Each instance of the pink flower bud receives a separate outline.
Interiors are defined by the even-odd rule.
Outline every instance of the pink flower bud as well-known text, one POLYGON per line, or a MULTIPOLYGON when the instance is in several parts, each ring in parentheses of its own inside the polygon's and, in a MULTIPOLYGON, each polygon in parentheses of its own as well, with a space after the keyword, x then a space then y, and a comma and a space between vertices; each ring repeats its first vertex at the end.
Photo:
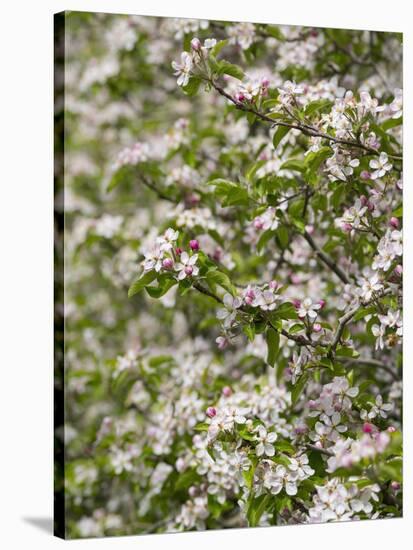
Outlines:
POLYGON ((195 51, 200 51, 202 46, 201 42, 198 38, 194 37, 191 41, 191 48, 195 51))
POLYGON ((179 256, 181 255, 183 251, 182 248, 178 247, 175 249, 175 253, 179 256))
POLYGON ((349 223, 343 223, 341 226, 342 230, 346 232, 350 232, 352 229, 352 225, 349 223))
POLYGON ((215 407, 209 406, 206 411, 206 415, 210 418, 214 418, 212 417, 216 416, 217 412, 215 407))
POLYGON ((218 349, 222 350, 226 348, 227 347, 229 343, 228 339, 222 336, 220 336, 216 338, 216 343, 218 347, 218 349))
POLYGON ((303 425, 299 426, 296 426, 294 429, 295 434, 298 435, 302 435, 306 433, 307 431, 307 427, 303 425))
POLYGON ((253 289, 248 289, 246 292, 244 300, 247 305, 251 305, 255 298, 255 293, 253 289))
POLYGON ((216 248, 213 253, 213 256, 212 256, 215 261, 221 261, 223 253, 222 249, 218 248, 216 248))
POLYGON ((364 170, 360 172, 360 175, 361 179, 365 180, 369 180, 371 179, 371 175, 368 171, 364 170))
POLYGON ((326 303, 326 301, 322 299, 318 301, 318 303, 321 307, 321 309, 323 309, 326 303))
POLYGON ((389 433, 393 433, 397 431, 395 427, 393 426, 389 426, 387 429, 387 430, 389 433))
POLYGON ((192 240, 190 240, 189 244, 190 248, 194 251, 198 251, 200 247, 198 240, 194 239, 192 240))
POLYGON ((401 485, 396 481, 392 481, 391 484, 391 488, 396 491, 400 489, 401 485))
POLYGON ((314 400, 309 400, 307 404, 310 410, 311 409, 316 409, 317 407, 317 402, 314 400))
POLYGON ((232 390, 229 386, 225 386, 224 388, 223 386, 222 392, 225 397, 228 397, 232 395, 232 390))
POLYGON ((373 433, 374 429, 375 428, 373 424, 366 422, 365 422, 362 429, 364 433, 369 434, 373 433))
POLYGON ((368 200, 367 206, 369 211, 372 212, 375 210, 375 206, 373 202, 369 201, 368 200))
POLYGON ((322 449, 323 447, 322 443, 319 441, 318 440, 315 444, 316 447, 322 449))
POLYGON ((317 323, 314 323, 312 328, 314 332, 319 333, 322 329, 322 328, 321 324, 317 323))
POLYGON ((296 309, 300 308, 301 306, 301 301, 297 299, 293 299, 292 302, 292 303, 296 309))
POLYGON ((197 195, 193 194, 189 195, 191 196, 186 197, 185 202, 186 200, 187 205, 192 206, 196 206, 200 201, 200 199, 197 195))
POLYGON ((263 77, 261 81, 261 85, 262 87, 267 88, 269 87, 270 83, 269 79, 267 77, 263 77))
POLYGON ((395 217, 391 217, 389 222, 390 226, 394 228, 394 229, 398 229, 400 225, 399 220, 395 217))
POLYGON ((276 291, 279 286, 278 282, 274 280, 272 280, 271 282, 270 280, 269 287, 270 289, 276 291))
POLYGON ((393 271, 395 271, 397 275, 401 276, 403 272, 403 268, 401 264, 398 264, 395 268, 395 270, 393 271))
POLYGON ((305 228, 308 234, 309 233, 311 236, 314 232, 314 226, 312 225, 306 225, 305 228))
POLYGON ((241 92, 237 92, 235 96, 236 101, 241 103, 245 101, 246 100, 245 95, 241 92))
POLYGON ((174 264, 172 259, 170 258, 165 258, 162 262, 162 264, 163 268, 168 270, 172 269, 174 264))
POLYGON ((191 276, 193 272, 193 267, 189 265, 187 265, 184 270, 186 275, 191 276))
POLYGON ((368 201, 367 197, 364 195, 363 194, 360 198, 360 203, 361 201, 362 206, 366 206, 366 205, 368 201))
POLYGON ((255 229, 260 230, 263 228, 264 224, 261 218, 257 217, 256 219, 255 217, 253 224, 255 228, 255 229))

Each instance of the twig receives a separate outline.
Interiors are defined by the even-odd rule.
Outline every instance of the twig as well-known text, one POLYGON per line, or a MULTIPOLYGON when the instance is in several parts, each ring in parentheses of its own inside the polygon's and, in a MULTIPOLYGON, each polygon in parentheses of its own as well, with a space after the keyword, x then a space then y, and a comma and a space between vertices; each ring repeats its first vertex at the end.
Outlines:
POLYGON ((342 282, 346 284, 350 284, 350 280, 347 276, 337 264, 325 253, 318 247, 313 239, 309 233, 306 230, 303 234, 303 236, 310 246, 314 251, 317 255, 319 259, 333 271, 339 278, 342 282))
MULTIPOLYGON (((297 129, 306 135, 313 137, 319 137, 338 144, 359 148, 373 155, 379 156, 380 152, 373 148, 367 146, 360 142, 338 138, 320 131, 316 127, 306 124, 295 124, 282 121, 278 121, 263 113, 238 101, 228 93, 212 79, 208 79, 208 81, 219 94, 226 98, 234 104, 236 108, 245 112, 253 114, 262 120, 270 123, 274 126, 281 126, 293 129, 297 129)), ((388 157, 397 160, 402 160, 402 157, 396 155, 388 154, 388 157)))
POLYGON ((165 194, 154 184, 142 176, 141 179, 144 185, 156 193, 158 196, 160 198, 167 201, 172 202, 176 205, 176 201, 171 197, 165 194))
POLYGON ((378 360, 370 358, 353 358, 347 357, 342 359, 343 362, 357 365, 363 365, 368 366, 386 371, 394 380, 399 380, 397 373, 388 365, 378 360))
POLYGON ((334 456, 334 453, 331 451, 327 449, 321 448, 315 445, 311 444, 307 444, 306 447, 310 450, 323 454, 330 457, 334 456))
POLYGON ((391 289, 387 288, 381 292, 375 294, 371 300, 366 301, 362 301, 340 318, 338 326, 334 337, 331 346, 331 350, 334 352, 341 338, 347 323, 351 320, 358 311, 361 306, 364 307, 372 303, 378 299, 391 293, 391 289))

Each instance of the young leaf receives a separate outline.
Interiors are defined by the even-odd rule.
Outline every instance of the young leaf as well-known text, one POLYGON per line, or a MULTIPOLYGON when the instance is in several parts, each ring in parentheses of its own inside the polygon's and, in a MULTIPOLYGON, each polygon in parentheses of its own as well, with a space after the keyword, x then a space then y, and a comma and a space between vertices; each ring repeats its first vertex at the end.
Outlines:
POLYGON ((130 298, 141 291, 145 286, 150 284, 157 276, 156 271, 152 270, 142 275, 135 280, 130 287, 128 291, 128 297, 130 298))
POLYGON ((268 364, 273 367, 278 353, 280 337, 278 332, 273 329, 274 328, 269 327, 266 334, 268 351, 267 360, 268 364))
POLYGON ((281 141, 286 135, 290 130, 290 128, 286 126, 278 126, 278 127, 273 137, 273 145, 275 150, 278 146, 281 141))

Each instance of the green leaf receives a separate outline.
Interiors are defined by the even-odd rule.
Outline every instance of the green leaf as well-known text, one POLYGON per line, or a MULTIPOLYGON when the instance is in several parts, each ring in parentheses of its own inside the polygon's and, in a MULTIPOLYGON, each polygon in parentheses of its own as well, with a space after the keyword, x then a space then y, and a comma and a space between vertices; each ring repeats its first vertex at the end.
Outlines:
POLYGON ((147 272, 142 275, 135 280, 130 287, 128 291, 128 297, 130 298, 141 291, 145 286, 150 284, 157 276, 157 272, 153 270, 148 272, 147 272))
POLYGON ((303 160, 301 159, 289 159, 281 165, 281 169, 303 172, 305 169, 305 164, 303 160))
POLYGON ((231 281, 229 277, 224 273, 216 269, 207 272, 206 276, 206 280, 208 284, 214 285, 218 285, 225 289, 231 294, 235 297, 236 290, 231 281))
POLYGON ((315 113, 319 113, 324 112, 330 109, 332 105, 331 101, 326 99, 323 99, 319 100, 313 101, 306 105, 306 106, 304 111, 306 116, 310 116, 315 113))
POLYGON ((159 282, 158 286, 146 286, 145 289, 150 296, 154 298, 160 298, 169 291, 172 287, 178 283, 178 281, 172 277, 169 277, 159 282))
POLYGON ((218 41, 216 45, 212 48, 210 54, 211 54, 215 57, 217 57, 221 51, 228 43, 228 39, 226 39, 224 40, 218 41))
POLYGON ((218 75, 226 74, 231 76, 239 80, 241 80, 245 77, 244 73, 240 67, 225 60, 223 60, 218 63, 218 75))
POLYGON ((255 329, 253 325, 247 324, 245 325, 243 325, 243 330, 250 342, 254 341, 255 335, 255 329))
POLYGON ((266 337, 268 350, 267 361, 268 364, 273 367, 279 350, 279 345, 280 337, 278 332, 273 329, 274 328, 269 327, 266 333, 266 337))
POLYGON ((292 128, 285 126, 278 126, 278 127, 274 134, 273 139, 273 144, 275 150, 278 146, 281 141, 287 134, 290 130, 292 128))
POLYGON ((182 87, 183 90, 185 94, 191 97, 197 94, 197 93, 202 82, 202 78, 195 76, 190 76, 189 80, 187 85, 182 87))
POLYGON ((276 235, 280 243, 282 248, 284 249, 288 246, 289 240, 289 234, 288 229, 284 226, 280 226, 276 231, 276 235))
POLYGON ((260 253, 269 241, 275 235, 275 231, 270 229, 268 229, 262 233, 257 243, 257 249, 258 253, 260 253))
POLYGON ((299 379, 293 387, 291 391, 291 401, 293 406, 296 404, 302 393, 307 382, 308 378, 308 373, 303 373, 305 374, 301 375, 299 379))
POLYGON ((126 180, 131 178, 132 174, 134 171, 131 166, 125 165, 116 170, 113 175, 107 187, 106 191, 109 193, 114 189, 121 183, 126 180))
POLYGON ((223 206, 228 206, 243 205, 245 206, 249 204, 249 197, 248 192, 245 188, 238 184, 230 181, 218 178, 207 183, 211 185, 215 186, 215 195, 221 199, 223 206))
POLYGON ((270 495, 264 494, 257 497, 251 499, 246 513, 249 524, 250 527, 254 527, 258 525, 260 519, 265 510, 268 503, 270 499, 270 495))
POLYGON ((285 41, 285 37, 280 28, 280 27, 272 25, 266 25, 265 27, 265 31, 267 34, 280 41, 285 41))
POLYGON ((322 148, 316 152, 310 152, 307 156, 305 162, 307 168, 306 173, 307 178, 309 183, 315 184, 317 180, 317 173, 322 163, 333 154, 331 147, 322 147, 322 148))
POLYGON ((298 317, 296 309, 292 303, 290 302, 284 302, 276 309, 274 313, 278 318, 286 320, 293 319, 298 319, 298 317))

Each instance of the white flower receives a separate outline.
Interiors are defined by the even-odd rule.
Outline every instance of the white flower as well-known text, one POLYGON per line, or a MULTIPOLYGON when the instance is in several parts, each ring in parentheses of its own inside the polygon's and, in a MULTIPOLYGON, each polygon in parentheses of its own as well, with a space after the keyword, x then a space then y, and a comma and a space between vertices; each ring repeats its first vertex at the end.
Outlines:
POLYGON ((302 301, 298 310, 298 315, 301 319, 307 316, 310 320, 314 320, 317 316, 317 312, 321 307, 321 305, 317 303, 313 303, 311 299, 312 298, 307 298, 302 301))
POLYGON ((162 266, 162 262, 163 254, 158 245, 155 245, 152 249, 145 253, 145 257, 142 263, 144 271, 150 271, 154 268, 157 273, 161 270, 162 266))
POLYGON ((209 39, 205 39, 204 44, 204 48, 209 49, 214 48, 217 42, 216 39, 210 38, 209 39))
POLYGON ((384 325, 380 325, 374 324, 371 328, 372 333, 376 338, 375 350, 382 349, 384 349, 384 345, 385 327, 384 325))
POLYGON ((192 57, 189 53, 185 51, 181 53, 181 63, 176 62, 172 60, 172 66, 175 71, 174 75, 178 77, 177 80, 177 84, 180 86, 184 86, 188 85, 190 73, 192 69, 193 65, 192 57))
POLYGON ((361 279, 361 289, 359 289, 359 293, 362 299, 367 302, 371 300, 374 294, 380 291, 384 288, 380 281, 379 275, 377 273, 372 276, 368 278, 361 279))
POLYGON ((227 33, 229 37, 229 44, 237 44, 243 49, 248 49, 254 41, 255 35, 255 26, 251 23, 245 22, 241 22, 231 26, 227 28, 227 33))
POLYGON ((264 454, 269 457, 274 456, 275 450, 273 444, 277 439, 277 433, 273 432, 268 433, 265 426, 259 425, 256 430, 258 433, 255 440, 259 442, 256 448, 256 455, 259 457, 264 454))
POLYGON ((178 273, 178 280, 182 280, 189 276, 193 276, 193 277, 197 276, 199 272, 199 268, 195 265, 198 258, 198 254, 196 254, 189 256, 187 252, 183 251, 180 256, 180 261, 176 264, 175 268, 178 273))
POLYGON ((254 307, 259 306, 262 310, 267 311, 272 311, 277 307, 277 303, 280 299, 280 296, 276 294, 273 290, 268 289, 263 291, 257 290, 255 298, 252 304, 254 307))
POLYGON ((271 493, 275 495, 279 494, 284 487, 287 494, 291 496, 297 494, 297 483, 298 473, 287 470, 285 466, 281 465, 277 465, 274 471, 271 467, 266 473, 265 472, 263 483, 266 488, 269 489, 271 493))
POLYGON ((162 252, 169 252, 174 247, 179 235, 179 231, 175 231, 173 228, 168 228, 163 236, 159 236, 156 240, 157 244, 162 252))
POLYGON ((390 105, 390 109, 393 114, 392 115, 392 119, 396 119, 401 117, 403 113, 402 111, 403 103, 403 93, 401 89, 396 89, 395 92, 395 96, 393 101, 390 105))
POLYGON ((396 334, 402 337, 403 331, 403 323, 400 314, 400 310, 396 310, 396 311, 389 309, 386 315, 378 315, 380 321, 383 326, 391 328, 396 328, 396 334))
POLYGON ((381 395, 380 394, 376 396, 375 404, 372 409, 376 412, 376 414, 383 418, 387 418, 387 413, 393 408, 391 404, 387 403, 383 403, 383 399, 381 395))
POLYGON ((371 179, 377 179, 383 177, 386 173, 392 169, 392 164, 388 162, 388 156, 385 152, 381 152, 378 159, 374 159, 370 160, 369 166, 375 170, 371 175, 371 179))
POLYGON ((230 328, 234 321, 236 317, 236 311, 242 304, 242 299, 238 297, 234 298, 231 294, 227 293, 224 296, 223 300, 225 308, 218 310, 217 315, 218 319, 222 320, 225 328, 230 328))
POLYGON ((290 462, 289 469, 294 472, 297 472, 298 478, 301 480, 305 479, 311 476, 316 472, 309 466, 309 460, 307 455, 303 454, 293 458, 289 458, 290 462))
POLYGON ((290 81, 285 81, 282 87, 278 88, 279 96, 279 100, 281 104, 286 106, 290 105, 293 101, 295 96, 303 93, 303 88, 298 85, 294 82, 290 81))

